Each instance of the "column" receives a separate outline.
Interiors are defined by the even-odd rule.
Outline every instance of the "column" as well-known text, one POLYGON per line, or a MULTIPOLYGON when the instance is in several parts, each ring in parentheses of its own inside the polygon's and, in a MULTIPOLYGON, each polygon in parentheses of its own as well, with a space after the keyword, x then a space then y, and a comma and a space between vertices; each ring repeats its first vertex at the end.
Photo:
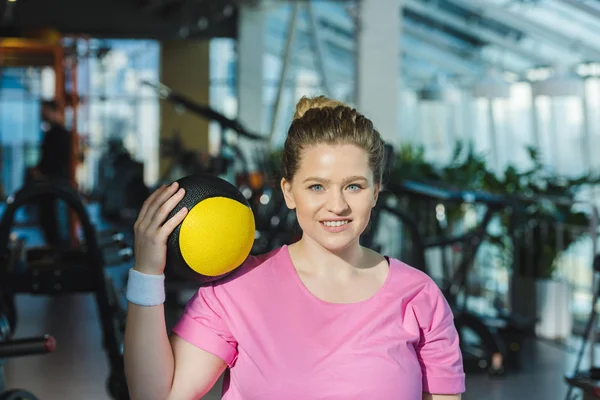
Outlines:
MULTIPOLYGON (((393 145, 396 150, 399 146, 398 119, 400 98, 401 50, 400 46, 401 26, 401 0, 359 0, 356 21, 357 38, 356 71, 356 105, 358 110, 373 121, 375 127, 387 143, 393 145)), ((374 239, 381 247, 381 252, 385 254, 399 254, 401 240, 401 223, 394 217, 388 217, 384 214, 380 215, 380 227, 374 239)))
MULTIPOLYGON (((266 7, 259 2, 257 5, 239 4, 238 27, 238 118, 241 124, 246 127, 249 131, 268 136, 266 126, 263 88, 264 66, 264 55, 266 51, 266 7)), ((241 140, 241 149, 249 164, 248 167, 251 172, 257 166, 251 161, 257 144, 247 140, 241 140)))
POLYGON ((401 38, 402 0, 360 0, 358 4, 357 19, 356 92, 356 102, 358 110, 371 119, 386 141, 396 148, 399 143, 398 124, 399 100, 401 68, 401 38))
MULTIPOLYGON (((210 45, 209 40, 173 40, 162 42, 161 47, 161 82, 175 91, 192 99, 199 104, 209 105, 210 77, 209 67, 210 45)), ((209 121, 190 112, 179 113, 171 102, 161 101, 160 113, 161 117, 160 138, 168 138, 178 132, 186 149, 202 152, 208 151, 209 137, 209 121)), ((171 160, 161 158, 159 165, 159 176, 163 174, 171 160)))

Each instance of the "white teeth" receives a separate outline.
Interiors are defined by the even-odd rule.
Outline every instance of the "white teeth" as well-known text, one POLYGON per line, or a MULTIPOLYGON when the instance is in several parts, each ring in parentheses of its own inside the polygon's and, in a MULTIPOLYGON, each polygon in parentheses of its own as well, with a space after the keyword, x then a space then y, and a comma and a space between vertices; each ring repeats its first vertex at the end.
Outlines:
POLYGON ((346 224, 350 221, 347 220, 343 220, 345 221, 327 221, 323 222, 324 224, 325 225, 331 227, 338 227, 346 224))

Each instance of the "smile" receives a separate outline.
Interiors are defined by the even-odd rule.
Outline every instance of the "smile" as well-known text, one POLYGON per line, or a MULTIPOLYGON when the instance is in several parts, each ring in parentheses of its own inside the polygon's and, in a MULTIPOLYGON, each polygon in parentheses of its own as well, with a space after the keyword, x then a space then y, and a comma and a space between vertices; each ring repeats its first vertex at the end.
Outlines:
POLYGON ((331 227, 337 227, 345 225, 351 221, 347 220, 344 220, 342 221, 325 221, 321 222, 326 226, 331 227))

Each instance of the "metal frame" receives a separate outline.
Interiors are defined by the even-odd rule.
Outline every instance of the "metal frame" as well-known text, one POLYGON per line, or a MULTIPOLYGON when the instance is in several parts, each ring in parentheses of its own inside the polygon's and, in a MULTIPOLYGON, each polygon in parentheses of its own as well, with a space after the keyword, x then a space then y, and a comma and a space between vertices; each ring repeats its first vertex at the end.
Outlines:
POLYGON ((404 6, 414 12, 433 19, 441 23, 459 31, 479 38, 492 44, 503 48, 511 52, 525 60, 534 64, 550 64, 556 61, 537 51, 533 48, 526 48, 520 45, 517 40, 507 38, 488 30, 473 24, 470 24, 465 20, 454 14, 440 9, 433 3, 426 4, 417 0, 404 0, 404 6))
MULTIPOLYGON (((417 29, 413 25, 403 24, 403 29, 402 40, 409 41, 418 42, 413 45, 405 45, 401 46, 401 51, 412 56, 434 64, 449 72, 461 75, 478 75, 484 70, 483 63, 479 60, 476 62, 466 59, 463 52, 458 53, 455 46, 454 51, 445 43, 436 38, 432 37, 428 40, 424 40, 424 34, 417 29)), ((349 39, 336 34, 325 29, 322 33, 322 37, 353 53, 355 44, 349 39)), ((352 22, 348 19, 338 16, 322 16, 327 17, 331 23, 339 26, 343 29, 351 29, 352 22)))
POLYGON ((559 0, 559 1, 572 7, 584 13, 600 19, 600 8, 595 7, 587 3, 583 2, 579 0, 559 0))
POLYGON ((310 30, 312 38, 313 52, 315 56, 317 68, 321 77, 321 82, 326 94, 330 94, 331 92, 330 80, 326 66, 324 61, 326 57, 326 50, 323 44, 323 40, 320 27, 317 20, 317 14, 314 9, 311 1, 306 1, 305 6, 308 16, 310 26, 310 30))
POLYGON ((271 126, 269 132, 269 144, 272 144, 272 139, 275 133, 276 127, 279 117, 279 112, 281 99, 286 78, 289 72, 291 58, 297 27, 297 22, 298 20, 297 15, 300 7, 299 3, 294 3, 292 6, 292 11, 289 17, 286 39, 282 63, 283 62, 280 73, 277 92, 273 112, 273 116, 271 120, 271 126))
POLYGON ((562 48, 567 52, 578 53, 589 61, 595 61, 600 60, 600 44, 588 42, 584 42, 577 38, 571 37, 562 33, 558 30, 554 30, 540 24, 518 13, 497 5, 488 0, 452 0, 453 3, 481 16, 485 16, 513 27, 547 42, 562 48))

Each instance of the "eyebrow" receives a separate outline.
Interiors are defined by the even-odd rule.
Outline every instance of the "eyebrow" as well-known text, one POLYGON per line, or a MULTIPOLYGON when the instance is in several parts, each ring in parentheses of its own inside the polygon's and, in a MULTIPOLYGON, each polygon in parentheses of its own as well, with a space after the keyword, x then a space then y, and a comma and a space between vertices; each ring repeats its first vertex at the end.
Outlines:
MULTIPOLYGON (((345 178, 342 183, 348 183, 354 181, 367 181, 366 177, 360 176, 352 176, 345 178)), ((324 183, 330 183, 332 182, 328 179, 316 177, 308 177, 302 182, 305 183, 311 181, 319 182, 324 183)))

